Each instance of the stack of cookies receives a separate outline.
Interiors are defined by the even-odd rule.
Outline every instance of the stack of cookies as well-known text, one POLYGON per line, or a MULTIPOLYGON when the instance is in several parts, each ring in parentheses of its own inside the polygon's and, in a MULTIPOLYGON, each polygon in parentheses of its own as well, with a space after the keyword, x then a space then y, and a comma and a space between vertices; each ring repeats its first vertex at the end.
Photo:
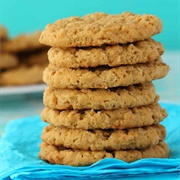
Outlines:
POLYGON ((48 65, 47 50, 47 46, 43 45, 39 43, 39 39, 41 32, 39 31, 35 32, 31 34, 21 34, 13 38, 9 38, 7 29, 3 26, 0 26, 1 43, 0 62, 0 68, 1 72, 0 79, 0 85, 5 86, 22 85, 31 84, 42 83, 42 75, 44 68, 48 65))
POLYGON ((51 163, 60 164, 66 164, 76 166, 89 165, 103 158, 117 158, 125 161, 130 162, 143 158, 163 158, 168 157, 168 149, 167 145, 164 141, 166 134, 165 127, 159 124, 167 115, 165 110, 158 103, 159 98, 153 85, 152 80, 163 78, 168 74, 169 66, 162 62, 161 56, 164 51, 162 44, 150 38, 152 36, 162 31, 162 23, 156 16, 150 15, 141 15, 129 13, 123 13, 119 15, 110 15, 102 13, 95 13, 81 17, 73 17, 56 21, 54 24, 49 24, 42 33, 40 37, 40 42, 53 47, 48 51, 49 65, 45 70, 43 76, 44 81, 48 86, 44 93, 44 104, 46 106, 41 115, 43 121, 50 124, 44 128, 41 137, 43 141, 40 146, 40 158, 51 163))

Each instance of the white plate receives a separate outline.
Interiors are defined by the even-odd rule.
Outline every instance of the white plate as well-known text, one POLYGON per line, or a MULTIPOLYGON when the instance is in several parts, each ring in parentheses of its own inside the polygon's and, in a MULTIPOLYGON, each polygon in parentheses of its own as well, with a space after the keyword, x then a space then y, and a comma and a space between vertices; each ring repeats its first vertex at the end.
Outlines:
POLYGON ((29 85, 21 86, 5 87, 0 87, 0 96, 8 95, 12 95, 25 94, 34 93, 43 92, 47 86, 46 84, 38 84, 36 85, 29 85))

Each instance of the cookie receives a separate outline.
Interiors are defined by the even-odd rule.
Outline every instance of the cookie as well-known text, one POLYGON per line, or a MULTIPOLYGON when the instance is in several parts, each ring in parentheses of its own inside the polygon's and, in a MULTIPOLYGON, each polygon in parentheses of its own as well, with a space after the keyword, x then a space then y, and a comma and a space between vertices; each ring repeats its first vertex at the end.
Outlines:
POLYGON ((161 32, 162 28, 162 24, 161 20, 157 17, 153 15, 149 15, 145 14, 142 15, 125 12, 121 14, 116 15, 112 15, 99 12, 87 15, 81 18, 79 17, 72 17, 59 20, 52 24, 48 24, 45 29, 42 33, 40 37, 40 42, 47 45, 58 47, 77 47, 96 46, 100 46, 106 44, 119 44, 119 43, 123 44, 131 42, 143 40, 147 39, 156 34, 161 32))
POLYGON ((6 28, 2 25, 0 25, 0 40, 4 40, 7 39, 8 35, 8 32, 6 28))
POLYGON ((127 108, 115 110, 99 110, 99 111, 91 109, 92 110, 61 110, 63 111, 53 109, 46 107, 44 109, 41 114, 41 119, 45 122, 49 123, 62 128, 81 129, 86 129, 84 130, 93 129, 124 129, 136 127, 149 126, 155 124, 157 124, 163 120, 167 115, 166 110, 161 108, 161 107, 158 103, 154 103, 150 105, 137 107, 129 109, 127 108))
POLYGON ((42 83, 42 77, 43 71, 45 67, 36 65, 29 67, 24 66, 20 66, 7 71, 1 73, 0 84, 1 85, 10 85, 8 86, 15 85, 24 85, 31 84, 42 83))
POLYGON ((54 47, 50 48, 48 52, 48 56, 50 63, 59 68, 78 68, 85 67, 83 68, 102 66, 106 65, 109 66, 117 66, 129 64, 152 62, 160 58, 164 51, 162 44, 152 39, 148 39, 148 40, 141 41, 128 44, 120 45, 106 46, 91 48, 93 47, 81 48, 70 48, 66 49, 54 47))
POLYGON ((16 53, 24 51, 28 51, 41 48, 45 46, 39 43, 39 38, 41 33, 42 32, 38 31, 36 32, 35 32, 31 34, 22 34, 11 39, 7 41, 3 42, 1 47, 2 49, 2 51, 14 53, 16 53))
POLYGON ((87 151, 79 150, 67 149, 63 147, 58 147, 42 142, 40 146, 40 148, 39 157, 44 160, 52 164, 62 164, 74 166, 85 166, 90 165, 102 159, 107 158, 115 158, 128 162, 132 162, 140 159, 147 158, 167 158, 168 156, 168 147, 166 143, 165 142, 161 142, 157 145, 149 147, 145 149, 139 150, 132 150, 122 151, 124 150, 118 151, 87 151))
POLYGON ((24 53, 19 55, 21 64, 28 65, 26 66, 39 65, 48 66, 49 60, 48 62, 47 50, 48 49, 45 48, 41 49, 41 50, 29 53, 24 53))
POLYGON ((162 125, 158 125, 142 127, 128 129, 120 130, 115 130, 111 129, 105 130, 90 130, 74 129, 62 128, 51 125, 44 127, 41 137, 43 141, 47 142, 49 144, 57 146, 63 146, 67 148, 86 150, 90 150, 94 151, 101 150, 122 150, 139 149, 143 149, 153 145, 160 143, 158 142, 164 140, 166 133, 165 129, 162 125))
POLYGON ((43 74, 43 79, 45 83, 52 87, 56 88, 60 88, 64 89, 65 88, 72 89, 81 88, 79 89, 88 88, 101 88, 105 89, 115 87, 122 86, 126 86, 140 83, 149 82, 153 80, 162 78, 166 76, 169 70, 169 66, 164 63, 160 61, 156 61, 158 62, 150 63, 146 63, 131 65, 121 66, 112 68, 108 67, 103 67, 84 69, 79 69, 59 68, 59 69, 53 66, 49 65, 45 70, 43 74))
POLYGON ((18 58, 14 55, 6 53, 2 53, 2 55, 0 52, 0 69, 6 69, 14 67, 18 65, 18 58))
POLYGON ((50 145, 44 142, 42 142, 40 146, 40 148, 39 157, 43 160, 47 161, 52 164, 64 164, 68 165, 77 166, 89 165, 94 163, 104 158, 111 158, 113 157, 111 153, 104 151, 90 151, 76 150, 72 150, 61 147, 57 147, 52 145, 50 145))
POLYGON ((132 85, 127 87, 123 87, 108 89, 107 90, 103 89, 79 89, 81 90, 73 89, 56 89, 49 87, 47 87, 44 93, 44 102, 45 106, 47 106, 53 109, 75 109, 73 110, 80 109, 96 109, 94 110, 103 109, 112 109, 129 108, 134 107, 151 104, 156 100, 157 96, 155 89, 152 83, 148 83, 140 84, 136 85, 132 85))

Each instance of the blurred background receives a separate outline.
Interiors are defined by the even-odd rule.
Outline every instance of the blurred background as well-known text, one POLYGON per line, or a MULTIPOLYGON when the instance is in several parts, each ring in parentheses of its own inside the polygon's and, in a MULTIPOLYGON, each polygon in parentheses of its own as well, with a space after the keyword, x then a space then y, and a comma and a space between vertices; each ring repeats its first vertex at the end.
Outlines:
MULTIPOLYGON (((180 100, 180 34, 180 0, 165 0, 161 1, 153 0, 112 0, 68 0, 64 1, 56 0, 25 0, 0 0, 0 23, 8 29, 9 35, 12 38, 17 36, 22 33, 31 33, 37 30, 43 30, 48 23, 52 23, 59 19, 74 16, 81 16, 95 12, 103 12, 111 14, 119 14, 125 11, 143 14, 153 14, 159 17, 163 23, 163 29, 162 33, 152 37, 163 44, 165 48, 165 52, 163 56, 163 61, 167 63, 171 68, 171 70, 167 76, 163 79, 154 81, 157 91, 161 98, 161 101, 179 104, 180 100)), ((42 95, 44 91, 37 90, 38 93, 34 94, 28 94, 20 88, 15 91, 18 96, 14 96, 14 94, 3 93, 0 88, 0 98, 3 103, 0 103, 0 110, 1 124, 8 120, 24 116, 39 114, 43 108, 42 95), (6 100, 8 99, 12 102, 10 103, 6 100), (22 100, 16 101, 17 98, 22 100), (20 115, 16 114, 21 111, 20 115)), ((8 87, 5 92, 9 89, 8 87)))
POLYGON ((162 33, 153 37, 162 42, 164 46, 167 50, 179 50, 180 36, 179 37, 180 25, 180 20, 179 16, 180 12, 179 5, 180 7, 180 0, 165 0, 161 1, 153 0, 132 0, 134 1, 126 0, 88 0, 68 0, 64 1, 54 0, 25 0, 1 0, 1 20, 1 24, 4 24, 9 30, 10 36, 15 36, 21 33, 27 33, 32 32, 38 29, 44 29, 47 23, 52 23, 58 19, 65 18, 71 16, 81 16, 85 15, 89 13, 98 12, 103 12, 113 14, 118 14, 124 11, 130 11, 136 13, 145 14, 143 13, 157 15, 163 22, 164 28, 162 33))

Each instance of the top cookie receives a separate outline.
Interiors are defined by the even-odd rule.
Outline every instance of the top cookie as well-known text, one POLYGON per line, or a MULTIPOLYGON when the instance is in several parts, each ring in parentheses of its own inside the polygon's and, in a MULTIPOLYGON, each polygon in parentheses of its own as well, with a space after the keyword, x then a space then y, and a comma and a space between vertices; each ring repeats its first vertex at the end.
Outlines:
POLYGON ((125 12, 121 14, 117 15, 111 15, 98 12, 100 13, 95 13, 87 15, 81 18, 79 17, 73 17, 62 19, 57 21, 53 24, 48 24, 45 29, 41 34, 40 38, 40 42, 47 45, 58 47, 77 47, 96 46, 100 46, 104 44, 119 44, 119 43, 123 44, 131 42, 143 40, 147 39, 156 34, 161 32, 162 28, 162 23, 160 19, 153 15, 145 15, 147 14, 142 15, 125 12))
POLYGON ((7 52, 16 53, 26 51, 38 49, 44 47, 44 45, 40 44, 38 39, 39 39, 41 33, 42 32, 38 31, 36 32, 35 32, 31 34, 22 34, 18 36, 7 41, 3 42, 1 48, 3 49, 1 50, 7 52))

